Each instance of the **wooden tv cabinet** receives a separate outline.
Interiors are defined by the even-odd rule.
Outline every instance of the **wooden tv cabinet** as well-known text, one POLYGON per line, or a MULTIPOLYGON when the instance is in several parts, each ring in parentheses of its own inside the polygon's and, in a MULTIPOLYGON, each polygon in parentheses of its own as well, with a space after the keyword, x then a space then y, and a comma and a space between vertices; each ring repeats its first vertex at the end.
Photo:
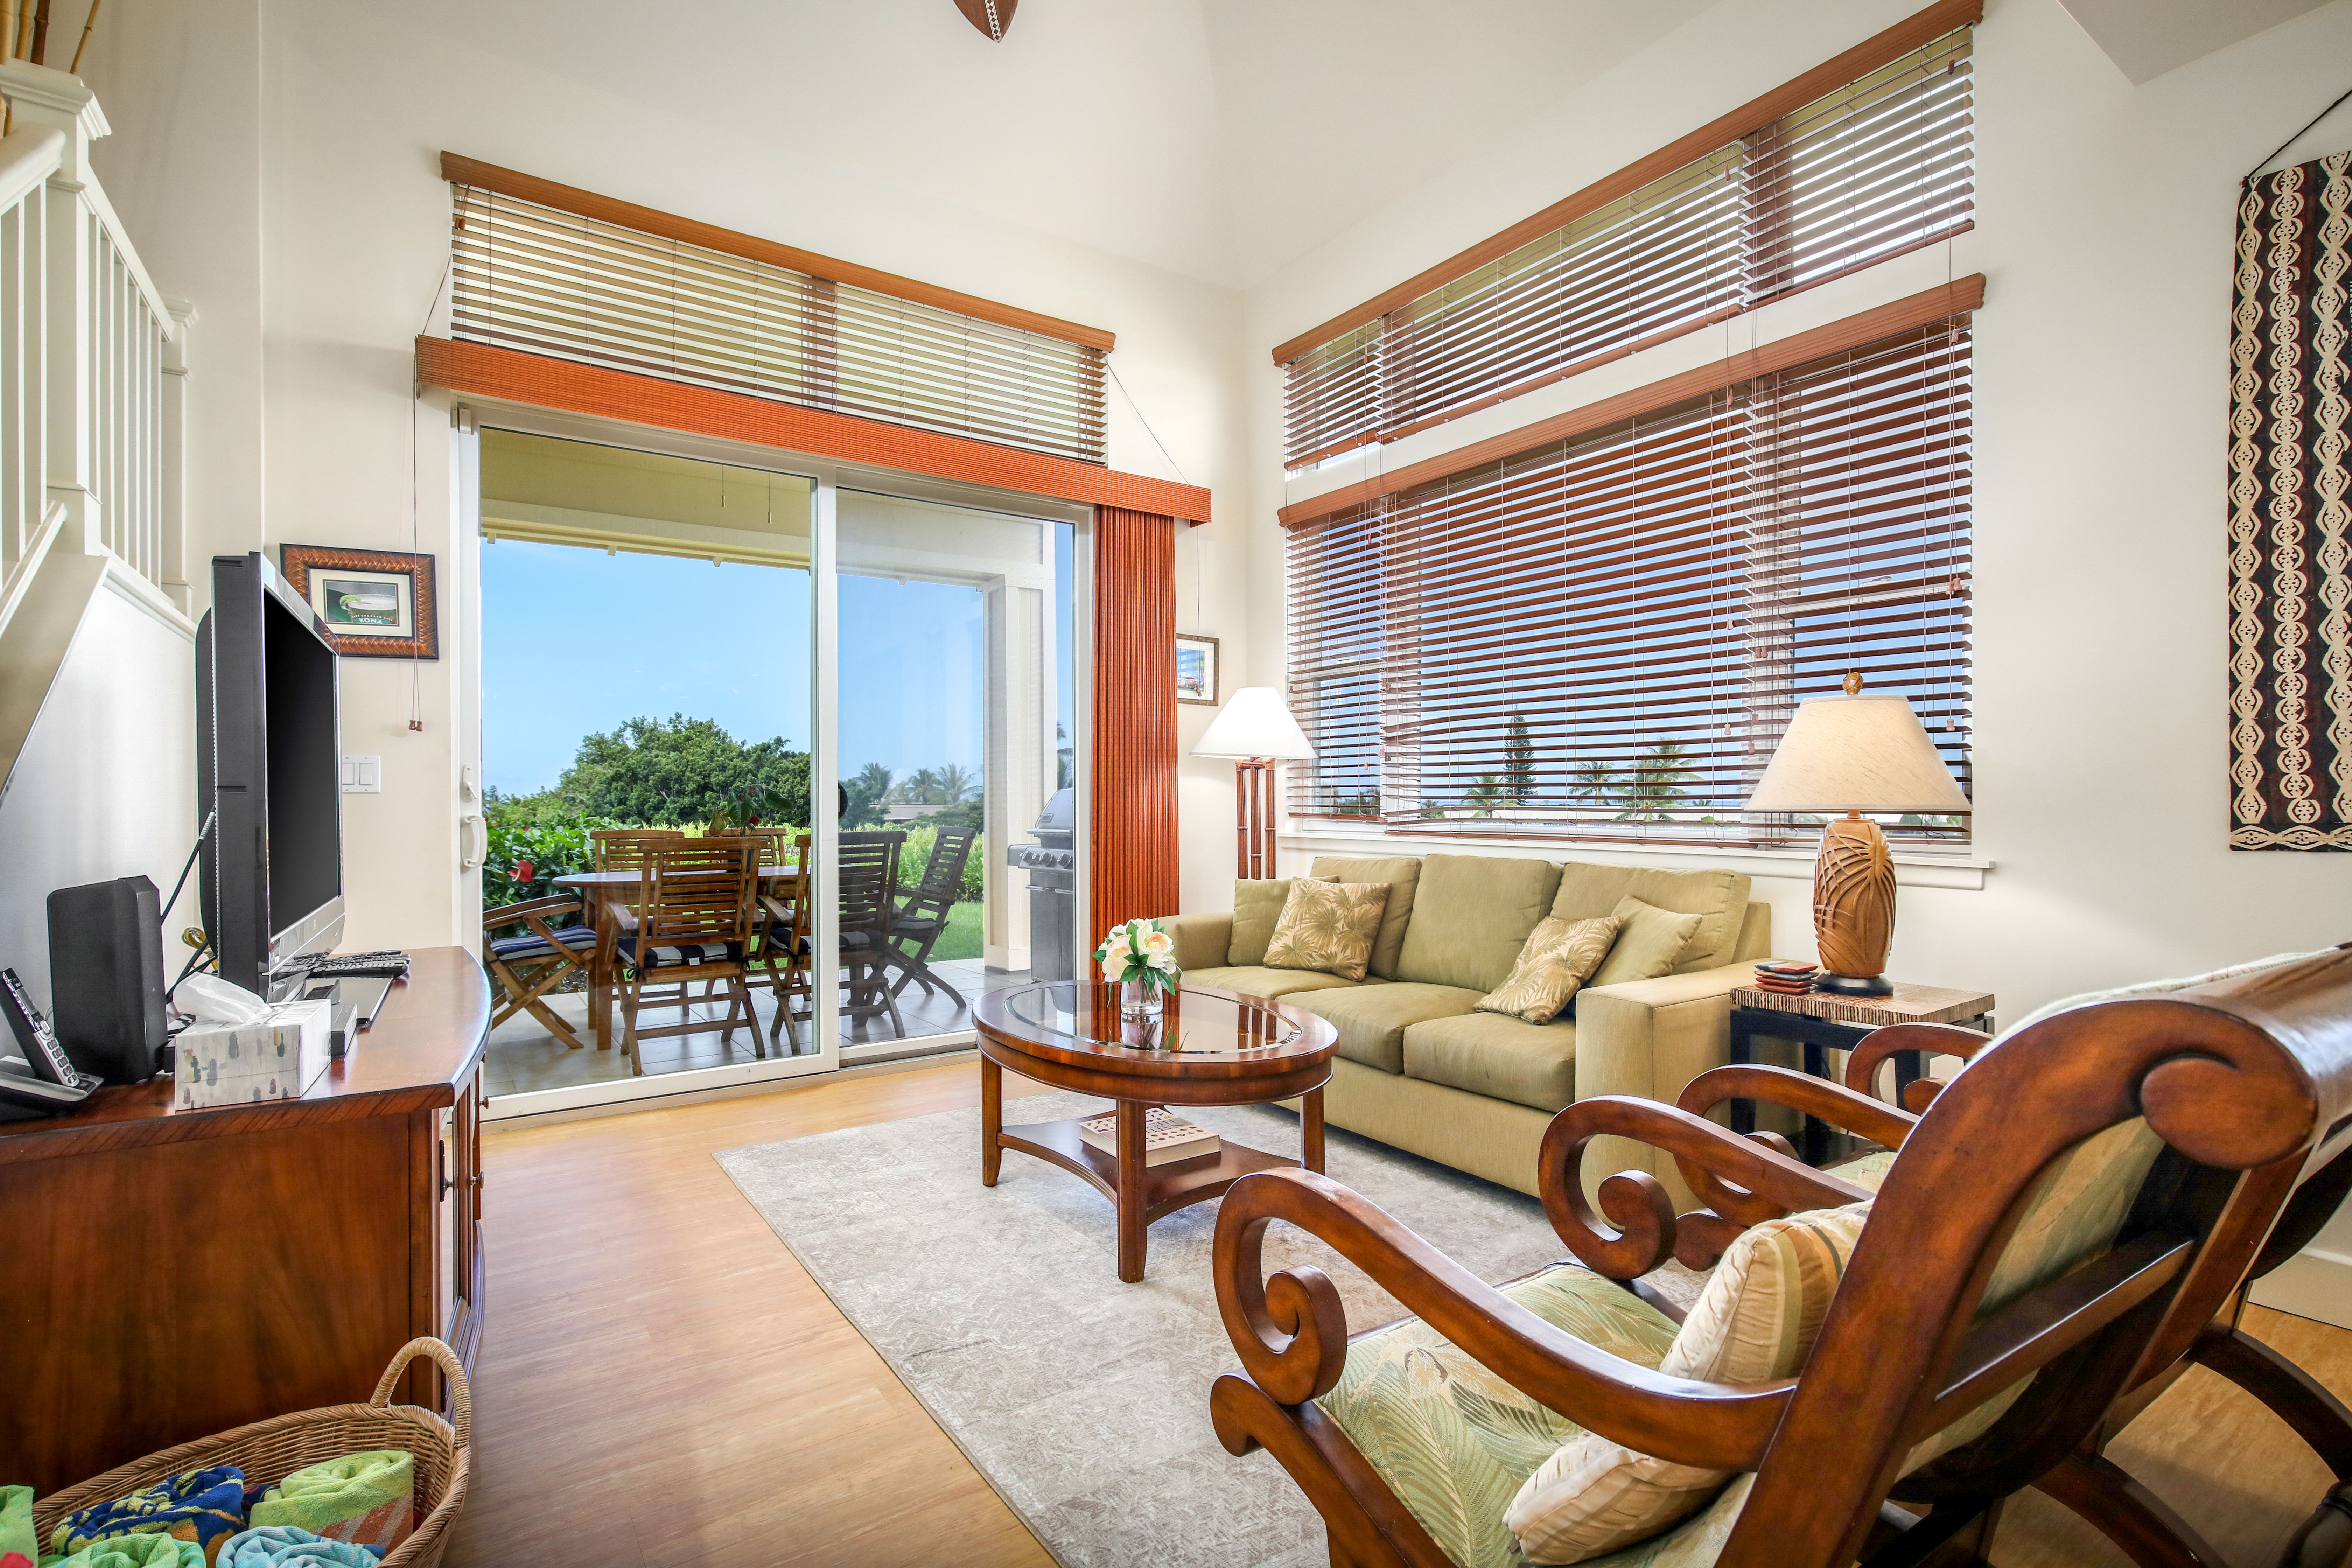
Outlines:
MULTIPOLYGON (((50 1493, 152 1451, 278 1414, 367 1398, 394 1352, 414 1336, 446 1339, 471 1370, 481 1334, 480 1072, 489 1007, 485 973, 463 948, 415 951, 411 972, 348 1053, 300 1100, 174 1112, 171 1079, 99 1090, 71 1116, 0 1124, 0 1479, 50 1493)), ((444 1403, 438 1371, 418 1361, 402 1399, 436 1408, 444 1403)))

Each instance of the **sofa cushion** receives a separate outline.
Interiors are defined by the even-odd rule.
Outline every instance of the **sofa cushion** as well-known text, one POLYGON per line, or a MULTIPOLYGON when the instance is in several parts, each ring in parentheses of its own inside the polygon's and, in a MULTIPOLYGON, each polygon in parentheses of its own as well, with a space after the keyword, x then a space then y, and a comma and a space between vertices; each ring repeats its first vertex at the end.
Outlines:
POLYGON ((1386 883, 1346 884, 1304 879, 1294 881, 1263 961, 1269 967, 1320 971, 1351 981, 1364 980, 1389 889, 1386 883))
POLYGON ((1370 973, 1384 979, 1399 978, 1398 965, 1416 897, 1422 862, 1415 857, 1370 858, 1322 856, 1313 861, 1310 874, 1317 879, 1357 884, 1387 883, 1391 889, 1370 962, 1370 973))
POLYGON ((1608 955, 1621 926, 1615 916, 1572 922, 1548 916, 1528 938, 1507 982, 1480 999, 1478 1010, 1510 1015, 1534 1026, 1550 1022, 1608 955))
POLYGON ((1560 868, 1562 875, 1549 913, 1570 921, 1611 914, 1621 900, 1630 895, 1661 910, 1704 916, 1689 947, 1671 973, 1694 973, 1734 963, 1750 892, 1749 877, 1722 869, 1674 870, 1570 862, 1560 868))
POLYGON ((1589 983, 1595 988, 1675 973, 1704 917, 1662 910, 1629 895, 1620 900, 1612 912, 1620 923, 1616 941, 1589 983))
POLYGON ((1298 1005, 1332 1023, 1338 1033, 1338 1053, 1342 1057, 1391 1074, 1402 1072, 1404 1032, 1411 1026, 1429 1019, 1469 1015, 1481 994, 1465 988, 1411 983, 1367 983, 1360 986, 1319 992, 1298 998, 1298 1005))
POLYGON ((1544 860, 1433 854, 1423 858, 1414 902, 1415 917, 1407 927, 1398 966, 1399 979, 1428 984, 1470 988, 1482 994, 1504 984, 1530 932, 1551 908, 1561 868, 1544 860))
POLYGON ((1257 965, 1230 965, 1185 971, 1183 984, 1229 991, 1259 997, 1278 998, 1296 993, 1349 987, 1353 983, 1319 972, 1270 968, 1257 965))
POLYGON ((1414 1024, 1404 1032, 1402 1051, 1404 1076, 1549 1111, 1560 1110, 1575 1099, 1575 1024, 1567 1018, 1538 1026, 1508 1016, 1484 1011, 1414 1024))
POLYGON ((1240 879, 1234 883, 1233 924, 1226 961, 1228 965, 1258 965, 1264 963, 1265 951, 1287 900, 1291 879, 1258 880, 1240 879))

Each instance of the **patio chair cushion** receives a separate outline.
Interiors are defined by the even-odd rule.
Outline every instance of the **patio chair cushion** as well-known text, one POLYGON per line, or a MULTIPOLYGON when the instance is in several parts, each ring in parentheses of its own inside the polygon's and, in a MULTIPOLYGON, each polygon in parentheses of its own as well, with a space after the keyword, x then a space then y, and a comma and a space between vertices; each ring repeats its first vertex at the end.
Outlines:
MULTIPOLYGON (((528 931, 520 935, 493 941, 488 944, 489 952, 500 961, 509 963, 552 956, 555 950, 536 931, 528 931)), ((593 927, 574 926, 557 930, 554 934, 565 947, 577 953, 593 946, 597 935, 593 927)))
MULTIPOLYGON (((1502 1568, 1525 1562, 1504 1522, 1504 1510, 1520 1480, 1581 1428, 1497 1377, 1420 1320, 1408 1320, 1351 1343, 1341 1381, 1318 1403, 1462 1568, 1502 1568)), ((1560 1264, 1500 1288, 1505 1295, 1554 1326, 1627 1361, 1654 1368, 1675 1337, 1674 1321, 1622 1287, 1575 1264, 1560 1264)))
POLYGON ((649 970, 728 962, 741 962, 746 945, 737 941, 653 945, 647 948, 644 964, 637 964, 637 932, 625 932, 617 944, 622 961, 649 970))

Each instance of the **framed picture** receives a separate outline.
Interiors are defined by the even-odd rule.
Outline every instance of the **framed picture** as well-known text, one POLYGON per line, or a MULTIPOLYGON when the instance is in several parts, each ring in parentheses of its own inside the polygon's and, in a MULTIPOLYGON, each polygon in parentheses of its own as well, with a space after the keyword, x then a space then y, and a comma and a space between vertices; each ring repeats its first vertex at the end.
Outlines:
POLYGON ((1215 706, 1219 700, 1219 640, 1213 637, 1180 635, 1176 639, 1176 673, 1177 699, 1180 703, 1215 706))
POLYGON ((280 568, 289 585, 306 598, 333 637, 341 653, 347 657, 438 659, 438 645, 434 558, 428 554, 341 549, 288 543, 280 546, 280 568))

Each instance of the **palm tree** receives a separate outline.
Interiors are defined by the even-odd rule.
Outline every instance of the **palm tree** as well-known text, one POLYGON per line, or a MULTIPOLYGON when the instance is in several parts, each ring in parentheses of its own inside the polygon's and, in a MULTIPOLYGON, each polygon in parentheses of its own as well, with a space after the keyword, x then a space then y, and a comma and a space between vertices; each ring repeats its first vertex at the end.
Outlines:
POLYGON ((1514 803, 1505 784, 1493 773, 1479 775, 1465 796, 1463 805, 1479 817, 1491 816, 1496 805, 1514 803))
POLYGON ((1512 804, 1524 806, 1533 804, 1536 789, 1535 747, 1524 715, 1515 712, 1510 721, 1505 746, 1506 760, 1505 773, 1508 781, 1508 795, 1512 804))
POLYGON ((1595 805, 1603 804, 1611 800, 1618 780, 1604 759, 1588 758, 1577 767, 1570 791, 1570 798, 1595 805))
POLYGON ((938 804, 959 804, 979 796, 982 792, 982 780, 958 764, 950 763, 942 765, 935 774, 938 804))
POLYGON ((1622 821, 1666 821, 1671 809, 1684 801, 1686 793, 1678 785, 1699 776, 1690 765, 1682 742, 1658 742, 1647 746, 1631 770, 1617 796, 1618 804, 1626 807, 1616 818, 1622 821))

